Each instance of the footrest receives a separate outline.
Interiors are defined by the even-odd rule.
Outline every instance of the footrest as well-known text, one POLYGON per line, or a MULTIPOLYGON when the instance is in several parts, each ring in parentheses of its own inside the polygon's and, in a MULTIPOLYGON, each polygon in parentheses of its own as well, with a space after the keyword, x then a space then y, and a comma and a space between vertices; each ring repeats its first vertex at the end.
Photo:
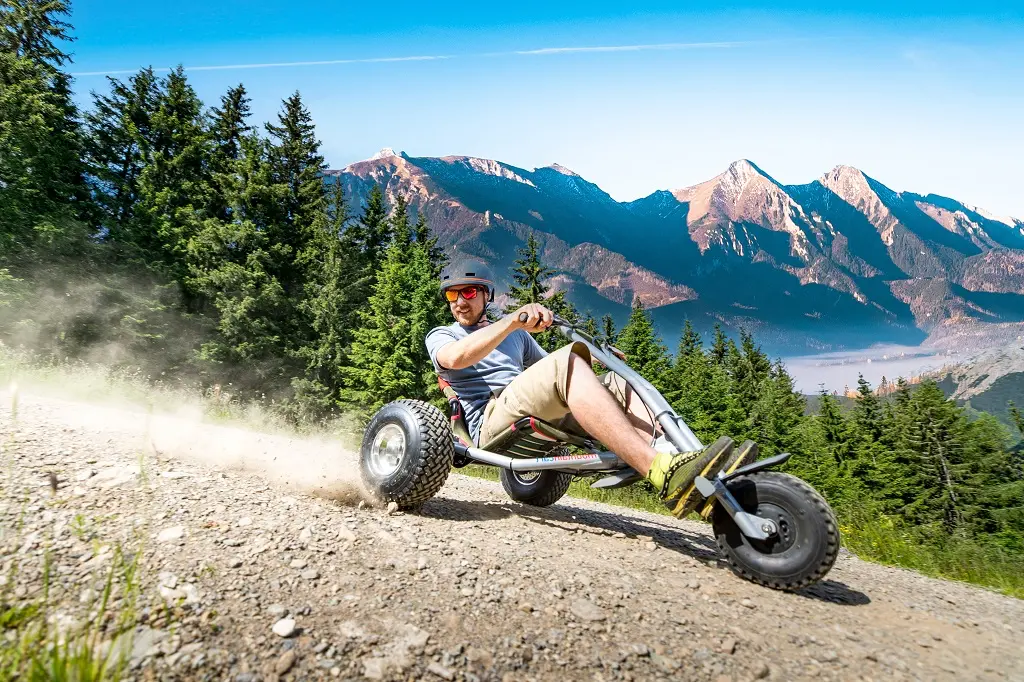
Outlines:
POLYGON ((596 489, 614 489, 624 487, 630 485, 643 478, 642 475, 637 472, 632 468, 628 468, 610 475, 603 477, 592 483, 590 487, 596 489))
POLYGON ((782 453, 768 458, 758 460, 740 468, 727 475, 721 476, 721 480, 724 482, 745 474, 752 473, 784 464, 792 455, 790 453, 782 453))

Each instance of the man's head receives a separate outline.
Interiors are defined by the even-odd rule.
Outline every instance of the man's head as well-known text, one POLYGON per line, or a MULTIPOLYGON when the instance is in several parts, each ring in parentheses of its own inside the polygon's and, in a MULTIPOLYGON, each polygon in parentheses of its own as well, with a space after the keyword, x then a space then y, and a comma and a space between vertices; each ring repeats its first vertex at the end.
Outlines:
POLYGON ((489 268, 483 263, 477 260, 458 260, 443 271, 441 275, 441 292, 448 304, 450 310, 457 321, 464 326, 474 326, 484 318, 487 304, 494 298, 494 282, 489 268))

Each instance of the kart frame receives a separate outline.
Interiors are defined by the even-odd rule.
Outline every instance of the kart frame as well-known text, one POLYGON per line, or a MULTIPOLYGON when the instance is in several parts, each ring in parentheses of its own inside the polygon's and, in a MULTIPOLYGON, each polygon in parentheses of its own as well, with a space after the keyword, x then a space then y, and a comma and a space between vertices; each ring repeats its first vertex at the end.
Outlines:
MULTIPOLYGON (((593 441, 583 440, 580 445, 587 453, 529 458, 508 456, 466 444, 453 434, 455 454, 474 463, 498 467, 515 472, 536 472, 548 470, 578 475, 607 474, 590 486, 596 488, 616 488, 631 484, 644 478, 614 453, 600 450, 593 441)), ((622 352, 607 343, 598 343, 590 336, 577 330, 567 321, 555 316, 553 325, 570 341, 585 344, 593 358, 625 380, 640 401, 647 407, 662 430, 665 438, 680 452, 701 450, 705 447, 684 421, 655 387, 621 358, 622 352)), ((753 540, 765 540, 779 532, 774 521, 745 512, 727 487, 728 481, 736 477, 779 466, 791 457, 787 452, 743 466, 728 475, 719 474, 711 480, 699 475, 695 483, 698 490, 712 505, 716 502, 731 516, 742 533, 753 540)))

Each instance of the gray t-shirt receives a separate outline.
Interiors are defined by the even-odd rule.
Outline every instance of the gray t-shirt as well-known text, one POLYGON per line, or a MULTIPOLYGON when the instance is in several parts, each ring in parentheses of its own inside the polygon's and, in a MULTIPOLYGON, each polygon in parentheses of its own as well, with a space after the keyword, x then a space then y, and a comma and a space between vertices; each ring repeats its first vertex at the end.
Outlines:
POLYGON ((449 326, 433 328, 426 337, 426 348, 438 374, 450 384, 458 396, 463 409, 469 430, 474 442, 478 441, 484 410, 493 391, 500 391, 525 369, 547 355, 530 334, 523 330, 514 330, 490 353, 477 363, 463 369, 453 370, 440 367, 437 361, 437 355, 440 349, 448 344, 464 338, 481 327, 465 327, 455 323, 449 326))

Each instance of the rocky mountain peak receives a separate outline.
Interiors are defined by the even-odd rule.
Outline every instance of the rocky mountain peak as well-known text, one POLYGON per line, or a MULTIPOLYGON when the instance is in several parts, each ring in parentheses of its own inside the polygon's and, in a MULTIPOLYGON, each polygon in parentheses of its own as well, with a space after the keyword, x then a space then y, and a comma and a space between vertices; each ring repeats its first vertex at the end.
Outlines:
POLYGON ((574 177, 579 177, 577 173, 557 163, 553 163, 545 167, 546 168, 553 170, 561 174, 574 177))
POLYGON ((779 185, 769 176, 749 160, 742 159, 732 163, 724 173, 719 176, 717 190, 721 197, 726 203, 733 204, 741 200, 741 196, 746 202, 752 199, 761 202, 766 194, 776 194, 782 191, 779 185))
POLYGON ((400 153, 396 152, 393 148, 389 147, 385 147, 372 156, 367 160, 377 160, 392 157, 400 156, 400 153))
POLYGON ((860 170, 851 166, 839 165, 824 175, 820 180, 823 185, 851 204, 855 204, 857 200, 874 193, 869 184, 867 176, 860 170))
POLYGON ((722 179, 742 184, 744 185, 752 181, 764 179, 774 183, 774 180, 763 171, 754 163, 746 159, 740 159, 730 164, 726 172, 721 175, 722 179))

